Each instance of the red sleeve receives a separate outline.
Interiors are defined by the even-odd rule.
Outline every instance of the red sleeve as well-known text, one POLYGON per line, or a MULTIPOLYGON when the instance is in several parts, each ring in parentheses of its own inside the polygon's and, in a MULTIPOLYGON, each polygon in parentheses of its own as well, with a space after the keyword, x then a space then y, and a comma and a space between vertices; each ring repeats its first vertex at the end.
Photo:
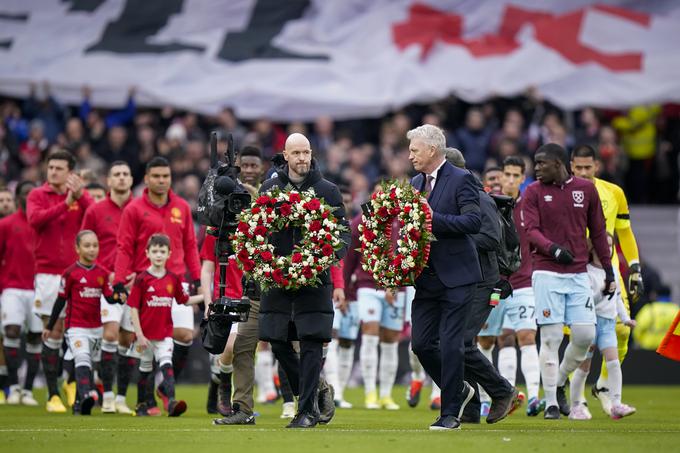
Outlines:
POLYGON ((68 211, 68 207, 65 202, 60 202, 53 206, 49 207, 45 206, 45 202, 42 191, 34 190, 29 193, 27 201, 27 206, 26 213, 29 224, 38 231, 44 227, 48 223, 58 218, 68 211))
POLYGON ((216 261, 215 256, 215 250, 216 238, 211 235, 206 235, 201 248, 200 253, 200 257, 202 260, 214 262, 216 261))
POLYGON ((174 286, 174 298, 178 304, 185 304, 189 299, 189 294, 185 289, 181 278, 176 276, 175 278, 176 282, 174 286))
POLYGON ((70 270, 67 270, 62 276, 60 282, 58 297, 67 300, 69 299, 70 290, 72 285, 70 275, 70 270))
POLYGON ((113 290, 109 277, 109 272, 105 268, 101 267, 102 272, 102 276, 104 279, 104 283, 102 287, 102 293, 105 298, 110 299, 113 295, 113 290))
POLYGON ((130 293, 127 300, 127 305, 133 308, 141 309, 142 301, 142 297, 145 290, 143 286, 143 279, 139 275, 135 281, 133 285, 130 293))
POLYGON ((86 213, 89 207, 93 205, 94 204, 94 200, 93 199, 86 190, 83 190, 83 194, 81 196, 77 201, 78 204, 82 210, 86 213))
POLYGON ((539 251, 542 255, 550 256, 549 248, 553 243, 544 236, 540 229, 541 226, 537 200, 538 196, 536 186, 532 185, 525 190, 524 199, 520 213, 525 224, 525 228, 530 244, 539 251))
POLYGON ((340 260, 337 265, 331 266, 330 271, 332 281, 334 289, 345 289, 345 284, 343 276, 344 260, 340 260))
POLYGON ((117 238, 117 250, 114 268, 114 284, 119 283, 125 283, 125 278, 134 271, 131 268, 134 256, 136 237, 136 212, 130 205, 123 211, 120 223, 117 238))
POLYGON ((185 261, 190 274, 193 281, 201 279, 200 278, 201 265, 199 255, 193 220, 188 206, 185 210, 185 232, 183 236, 183 246, 185 254, 185 261))
POLYGON ((588 209, 588 227, 591 241, 599 259, 604 269, 611 269, 611 250, 607 239, 606 224, 599 195, 594 185, 592 183, 589 192, 590 199, 588 209))
MULTIPOLYGON (((1 265, 3 261, 5 256, 6 244, 7 238, 5 224, 6 226, 7 222, 0 222, 0 263, 1 265)), ((1 292, 2 288, 0 288, 1 292)))
POLYGON ((343 261, 344 287, 349 288, 352 276, 355 272, 358 266, 360 266, 361 257, 357 249, 360 248, 359 237, 359 230, 358 228, 360 221, 352 221, 350 225, 351 231, 351 242, 346 255, 343 261))
POLYGON ((83 218, 81 226, 81 230, 91 230, 96 232, 96 218, 94 209, 87 209, 83 218))

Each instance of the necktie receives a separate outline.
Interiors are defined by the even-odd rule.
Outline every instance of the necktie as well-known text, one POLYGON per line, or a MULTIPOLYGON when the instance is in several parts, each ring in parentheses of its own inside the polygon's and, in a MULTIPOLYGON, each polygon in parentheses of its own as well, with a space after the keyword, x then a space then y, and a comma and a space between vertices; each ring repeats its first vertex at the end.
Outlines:
POLYGON ((423 191, 423 195, 427 198, 429 198, 430 192, 431 194, 433 188, 432 183, 434 179, 435 178, 431 175, 426 175, 426 180, 423 191))

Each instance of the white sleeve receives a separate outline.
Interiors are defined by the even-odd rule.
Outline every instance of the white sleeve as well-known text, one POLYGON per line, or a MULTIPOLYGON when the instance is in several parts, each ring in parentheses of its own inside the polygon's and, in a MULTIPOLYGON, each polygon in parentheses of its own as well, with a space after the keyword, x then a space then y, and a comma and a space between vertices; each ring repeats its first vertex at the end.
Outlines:
POLYGON ((616 308, 617 314, 620 319, 623 323, 630 321, 630 316, 629 316, 624 304, 623 305, 623 300, 619 293, 615 294, 616 300, 616 308))

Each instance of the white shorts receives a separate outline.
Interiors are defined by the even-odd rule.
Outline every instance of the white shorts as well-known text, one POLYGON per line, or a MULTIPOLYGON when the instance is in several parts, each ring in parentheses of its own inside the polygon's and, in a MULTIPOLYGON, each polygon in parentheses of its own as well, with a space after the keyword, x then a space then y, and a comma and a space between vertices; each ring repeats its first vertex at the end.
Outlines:
POLYGON ((174 345, 173 340, 170 336, 161 340, 149 340, 150 346, 143 350, 135 343, 135 350, 140 356, 139 370, 143 372, 148 372, 152 371, 154 358, 158 362, 159 367, 166 364, 172 364, 172 360, 174 345))
POLYGON ((76 367, 81 366, 87 366, 92 367, 92 362, 96 362, 100 361, 101 353, 101 343, 103 331, 103 327, 95 328, 76 328, 67 329, 65 336, 69 350, 71 353, 76 367))
POLYGON ((105 297, 103 295, 100 300, 101 320, 102 324, 105 324, 111 322, 121 323, 123 317, 125 305, 117 304, 111 304, 107 302, 105 297))
POLYGON ((385 298, 385 291, 368 288, 359 288, 357 291, 357 303, 359 307, 359 317, 362 322, 379 322, 381 327, 397 331, 401 331, 404 325, 405 297, 397 297, 392 305, 388 304, 385 298))
POLYGON ((172 316, 173 328, 182 328, 192 330, 194 329, 194 315, 192 306, 180 304, 173 300, 171 314, 172 316))
POLYGON ((0 297, 2 324, 3 329, 9 325, 19 325, 23 330, 28 329, 29 332, 36 333, 42 332, 43 325, 41 319, 32 313, 32 309, 35 299, 35 293, 31 290, 16 289, 8 288, 3 291, 0 297))
MULTIPOLYGON (((51 274, 39 273, 35 275, 35 299, 32 311, 35 315, 48 317, 52 314, 52 309, 57 298, 60 286, 61 276, 57 274, 51 274)), ((60 315, 61 318, 65 317, 65 310, 60 315)))

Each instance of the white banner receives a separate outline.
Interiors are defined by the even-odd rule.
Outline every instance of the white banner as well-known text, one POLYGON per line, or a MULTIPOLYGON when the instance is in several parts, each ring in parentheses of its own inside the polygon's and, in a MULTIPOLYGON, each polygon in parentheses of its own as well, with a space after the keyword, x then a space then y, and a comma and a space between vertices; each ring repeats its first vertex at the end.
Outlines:
POLYGON ((0 2, 0 93, 26 97, 30 82, 49 81, 58 100, 78 104, 83 84, 92 86, 94 106, 122 107, 129 86, 137 86, 139 104, 158 106, 167 104, 211 114, 231 105, 242 118, 268 117, 277 120, 308 120, 323 114, 340 118, 374 116, 410 103, 434 101, 452 93, 472 102, 496 95, 513 96, 535 86, 551 102, 568 109, 589 105, 619 107, 651 102, 680 101, 680 1, 543 1, 321 0, 4 0, 0 2))

